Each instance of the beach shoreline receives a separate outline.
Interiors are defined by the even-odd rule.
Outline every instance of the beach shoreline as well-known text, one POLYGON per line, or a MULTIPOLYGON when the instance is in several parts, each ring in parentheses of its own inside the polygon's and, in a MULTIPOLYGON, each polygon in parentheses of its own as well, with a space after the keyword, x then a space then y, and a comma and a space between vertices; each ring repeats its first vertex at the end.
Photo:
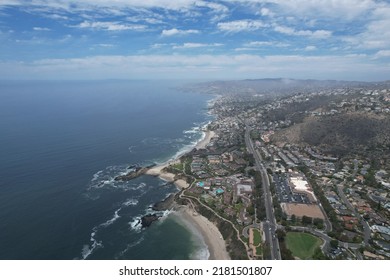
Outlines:
POLYGON ((197 231, 192 234, 201 234, 202 237, 207 246, 209 253, 209 260, 230 260, 230 257, 226 249, 226 244, 218 228, 210 221, 205 217, 201 215, 187 205, 188 206, 179 206, 177 210, 173 214, 184 222, 184 224, 189 224, 188 228, 192 231, 197 231))
MULTIPOLYGON (((205 217, 196 212, 196 211, 188 206, 184 206, 178 206, 174 214, 185 223, 188 223, 194 227, 200 233, 208 248, 210 260, 229 260, 230 257, 226 249, 226 244, 218 228, 210 221, 205 217)), ((174 183, 180 190, 187 188, 190 186, 185 180, 175 178, 175 174, 167 172, 164 169, 170 165, 180 162, 180 157, 172 159, 160 165, 155 166, 149 169, 146 173, 147 175, 156 176, 165 181, 174 183)), ((212 139, 216 135, 214 131, 206 130, 203 137, 194 147, 194 149, 205 149, 212 139)))
MULTIPOLYGON (((168 172, 167 173, 164 169, 170 165, 177 163, 179 163, 181 155, 176 158, 168 160, 168 161, 159 165, 157 165, 149 169, 145 172, 145 174, 158 177, 163 180, 169 182, 174 183, 180 190, 186 188, 190 186, 185 180, 181 179, 175 179, 175 174, 168 172)), ((210 142, 212 138, 216 135, 214 131, 210 130, 206 130, 205 132, 204 130, 204 136, 198 141, 194 147, 194 149, 205 149, 206 147, 210 142)))

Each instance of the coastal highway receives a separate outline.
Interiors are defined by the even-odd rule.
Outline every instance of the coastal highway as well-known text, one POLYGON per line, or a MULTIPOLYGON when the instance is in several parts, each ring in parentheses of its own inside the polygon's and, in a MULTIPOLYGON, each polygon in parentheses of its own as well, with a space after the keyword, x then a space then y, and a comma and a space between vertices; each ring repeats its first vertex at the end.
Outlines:
POLYGON ((274 213, 273 207, 272 196, 270 190, 270 185, 268 175, 266 170, 262 163, 262 160, 260 155, 254 148, 252 141, 250 137, 250 132, 249 127, 246 122, 245 125, 246 129, 245 134, 245 140, 248 150, 254 157, 256 165, 257 170, 261 173, 265 204, 266 214, 266 220, 263 224, 263 228, 265 235, 265 239, 270 249, 270 256, 272 260, 279 260, 281 259, 279 243, 276 234, 277 225, 274 213))

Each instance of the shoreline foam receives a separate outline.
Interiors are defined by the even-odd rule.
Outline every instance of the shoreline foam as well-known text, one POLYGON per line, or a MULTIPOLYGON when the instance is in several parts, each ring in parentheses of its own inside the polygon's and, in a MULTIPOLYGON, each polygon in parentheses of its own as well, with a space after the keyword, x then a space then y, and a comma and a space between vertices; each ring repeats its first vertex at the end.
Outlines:
POLYGON ((221 234, 218 229, 213 223, 203 216, 196 212, 188 206, 182 206, 175 212, 176 217, 182 220, 189 230, 191 230, 193 235, 201 234, 203 240, 207 246, 209 254, 208 260, 230 260, 230 257, 226 249, 226 244, 221 234))
MULTIPOLYGON (((181 154, 179 154, 173 158, 161 164, 155 166, 147 170, 145 174, 153 176, 157 176, 161 179, 168 182, 174 183, 179 189, 188 188, 189 184, 185 180, 181 179, 175 180, 175 174, 164 171, 164 167, 165 168, 172 164, 178 163, 181 156, 182 156, 186 153, 184 152, 181 154)), ((203 136, 196 144, 191 150, 195 148, 196 149, 205 149, 210 142, 212 138, 216 135, 214 131, 208 130, 203 131, 203 136)), ((204 130, 208 124, 203 127, 204 130)))

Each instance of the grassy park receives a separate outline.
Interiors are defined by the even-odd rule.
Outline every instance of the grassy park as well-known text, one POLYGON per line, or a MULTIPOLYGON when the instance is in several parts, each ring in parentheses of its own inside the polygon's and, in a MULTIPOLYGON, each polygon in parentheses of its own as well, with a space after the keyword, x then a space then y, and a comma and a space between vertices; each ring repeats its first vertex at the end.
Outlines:
POLYGON ((295 232, 288 232, 286 235, 286 244, 287 248, 291 251, 294 256, 304 260, 309 259, 313 256, 316 249, 322 244, 322 240, 312 235, 307 233, 295 232))

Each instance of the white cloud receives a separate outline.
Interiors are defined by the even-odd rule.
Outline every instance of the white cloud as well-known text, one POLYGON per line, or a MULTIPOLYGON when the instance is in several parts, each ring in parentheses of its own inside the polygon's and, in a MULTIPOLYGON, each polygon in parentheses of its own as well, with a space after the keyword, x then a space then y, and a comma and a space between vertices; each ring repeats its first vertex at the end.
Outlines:
POLYGON ((373 19, 367 23, 365 30, 359 34, 352 36, 347 36, 343 38, 345 42, 349 43, 355 47, 363 49, 377 49, 390 48, 390 27, 390 6, 383 7, 376 9, 373 13, 373 19))
POLYGON ((149 47, 152 49, 159 49, 169 45, 171 44, 160 43, 156 43, 154 44, 153 44, 149 47))
POLYGON ((33 27, 33 30, 36 31, 50 31, 52 30, 48 28, 38 27, 33 27))
POLYGON ((246 43, 242 46, 252 48, 254 48, 268 46, 283 47, 287 47, 291 45, 286 43, 281 42, 271 41, 251 41, 253 42, 246 43))
POLYGON ((221 22, 217 25, 219 30, 227 32, 232 32, 251 31, 261 29, 268 26, 268 25, 263 22, 259 20, 237 20, 235 21, 225 22, 221 22))
POLYGON ((312 51, 317 50, 317 47, 312 45, 308 46, 306 46, 304 50, 307 51, 312 51))
POLYGON ((183 0, 49 0, 51 1, 43 0, 1 0, 0 6, 19 5, 37 7, 44 7, 69 11, 86 10, 98 10, 104 8, 126 9, 143 8, 151 9, 152 8, 180 11, 193 9, 195 7, 205 7, 217 12, 224 12, 228 9, 224 5, 207 1, 183 0))
POLYGON ((276 25, 274 28, 275 31, 284 34, 292 36, 305 36, 314 38, 319 39, 323 39, 328 38, 332 36, 332 31, 326 30, 317 30, 313 31, 309 30, 296 30, 293 28, 285 26, 276 25))
POLYGON ((160 18, 144 16, 138 15, 140 16, 136 16, 126 17, 126 20, 130 22, 145 22, 149 24, 164 24, 165 22, 160 18))
POLYGON ((191 30, 193 29, 187 30, 181 30, 174 28, 173 29, 165 30, 164 29, 161 33, 162 36, 168 36, 183 35, 194 34, 198 34, 201 32, 198 30, 191 30))
POLYGON ((116 46, 113 44, 99 43, 101 44, 96 44, 97 47, 107 48, 111 48, 116 46))
POLYGON ((223 44, 217 43, 210 44, 198 43, 185 43, 181 45, 177 45, 173 46, 173 49, 185 49, 196 48, 213 47, 218 47, 223 46, 223 44))
POLYGON ((375 59, 387 57, 390 57, 390 50, 381 50, 377 52, 374 56, 375 59))
POLYGON ((261 8, 260 13, 261 16, 265 16, 272 17, 276 14, 274 13, 269 9, 267 8, 262 7, 264 8, 261 8))
POLYGON ((126 30, 143 31, 146 29, 146 25, 128 24, 124 24, 117 22, 97 22, 85 21, 74 27, 83 28, 87 28, 100 30, 113 31, 122 31, 126 30))
POLYGON ((200 7, 206 7, 216 12, 222 13, 226 13, 230 10, 227 7, 221 4, 217 3, 202 1, 195 1, 195 6, 200 7))
POLYGON ((369 12, 377 7, 382 5, 383 1, 365 0, 234 0, 234 2, 243 3, 274 4, 279 10, 285 14, 294 15, 301 17, 314 18, 324 17, 325 18, 336 18, 349 21, 357 18, 361 16, 366 16, 368 12, 369 12))
POLYGON ((63 15, 55 14, 46 14, 45 17, 50 18, 56 20, 69 20, 69 17, 63 15))

